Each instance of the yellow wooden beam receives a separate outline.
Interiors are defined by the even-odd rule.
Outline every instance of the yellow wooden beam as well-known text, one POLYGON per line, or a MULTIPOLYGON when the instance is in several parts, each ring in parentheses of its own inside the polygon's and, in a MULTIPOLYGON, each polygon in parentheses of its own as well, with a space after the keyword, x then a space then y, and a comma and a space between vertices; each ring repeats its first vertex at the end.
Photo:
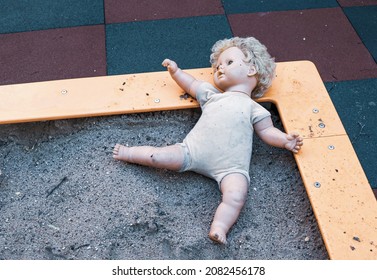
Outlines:
POLYGON ((277 75, 272 87, 265 96, 259 99, 260 102, 273 102, 277 107, 283 124, 286 131, 298 131, 305 139, 303 149, 295 157, 300 173, 320 229, 326 248, 331 259, 377 259, 377 202, 370 185, 339 117, 326 89, 314 64, 308 61, 298 61, 278 64, 277 75))
POLYGON ((298 61, 294 62, 277 63, 277 76, 268 92, 263 97, 258 99, 259 102, 272 102, 277 106, 284 125, 287 131, 298 131, 303 138, 322 137, 326 137, 334 135, 345 135, 346 132, 316 68, 314 64, 309 61, 298 61))
MULTIPOLYGON (((377 259, 377 202, 345 130, 314 64, 308 61, 277 63, 277 76, 267 94, 257 101, 262 102, 271 102, 276 105, 286 131, 297 131, 305 138, 304 147, 295 157, 304 184, 321 232, 326 247, 331 259, 377 259)), ((198 107, 198 103, 183 92, 170 77, 167 71, 159 72, 75 79, 0 86, 0 124, 120 114, 179 109, 198 107)), ((212 82, 212 70, 208 68, 185 70, 200 79, 212 82)))
MULTIPOLYGON (((0 86, 0 124, 26 122, 85 117, 144 112, 198 107, 198 103, 190 98, 179 97, 185 93, 173 82, 167 71, 148 73, 73 79, 51 81, 0 86)), ((209 69, 190 70, 194 76, 210 76, 209 69)))
POLYGON ((330 258, 335 259, 377 259, 377 203, 371 188, 355 153, 351 143, 347 135, 323 137, 305 139, 305 150, 295 158, 317 221, 330 258))

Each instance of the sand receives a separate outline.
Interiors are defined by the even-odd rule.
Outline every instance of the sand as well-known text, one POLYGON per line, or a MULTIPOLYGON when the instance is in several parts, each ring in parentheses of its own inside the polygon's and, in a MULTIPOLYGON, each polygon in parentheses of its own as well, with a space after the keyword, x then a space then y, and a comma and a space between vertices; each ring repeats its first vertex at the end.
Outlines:
MULTIPOLYGON (((290 152, 267 146, 255 137, 250 173, 252 180, 246 204, 237 223, 231 229, 226 246, 213 243, 207 236, 214 212, 222 197, 215 181, 191 172, 179 173, 127 164, 112 159, 112 148, 116 142, 131 145, 150 145, 163 146, 180 142, 193 126, 200 116, 200 109, 184 110, 114 116, 5 125, 0 126, 0 259, 32 260, 77 259, 85 260, 128 259, 211 259, 215 260, 228 259, 327 259, 328 256, 293 156, 290 152)), ((274 123, 281 128, 278 116, 274 115, 274 123)))

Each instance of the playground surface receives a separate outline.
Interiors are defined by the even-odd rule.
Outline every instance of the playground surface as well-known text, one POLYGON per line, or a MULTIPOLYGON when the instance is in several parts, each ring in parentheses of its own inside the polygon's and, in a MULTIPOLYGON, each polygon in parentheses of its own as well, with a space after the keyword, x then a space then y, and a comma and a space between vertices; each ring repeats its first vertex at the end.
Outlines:
MULTIPOLYGON (((207 237, 212 216, 221 198, 215 181, 193 173, 177 173, 120 163, 111 159, 112 147, 118 142, 130 145, 170 145, 181 141, 200 117, 200 109, 183 110, 6 125, 0 125, 0 220, 0 259, 328 259, 327 254, 293 156, 289 152, 269 147, 255 137, 250 175, 252 179, 247 203, 237 223, 230 232, 227 246, 214 245, 207 237)), ((163 71, 161 61, 166 57, 176 60, 182 69, 208 67, 211 44, 220 39, 233 36, 254 36, 264 43, 277 61, 311 60, 315 63, 346 129, 372 188, 377 188, 376 162, 377 150, 376 109, 377 99, 377 27, 377 1, 249 1, 231 0, 180 1, 179 7, 173 0, 147 1, 121 0, 87 1, 0 1, 0 54, 1 68, 0 85, 85 77, 163 71)), ((278 114, 272 105, 271 110, 275 124, 282 129, 278 114)))

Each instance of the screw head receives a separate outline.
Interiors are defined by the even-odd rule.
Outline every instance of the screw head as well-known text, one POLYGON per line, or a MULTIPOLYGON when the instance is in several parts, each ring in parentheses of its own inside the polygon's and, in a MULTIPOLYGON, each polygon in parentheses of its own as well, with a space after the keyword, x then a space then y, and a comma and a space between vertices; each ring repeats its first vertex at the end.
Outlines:
POLYGON ((314 185, 314 187, 318 188, 322 187, 321 186, 320 182, 315 182, 314 185))
POLYGON ((335 148, 335 146, 333 145, 329 145, 328 148, 330 150, 334 150, 335 148))
POLYGON ((69 92, 65 89, 64 88, 61 92, 61 94, 65 95, 66 94, 69 92))
POLYGON ((153 101, 156 103, 160 103, 160 98, 159 100, 158 98, 153 101))
POLYGON ((319 126, 321 128, 325 128, 325 124, 323 123, 319 123, 318 127, 319 126))
POLYGON ((312 112, 316 114, 320 112, 319 111, 317 108, 313 108, 312 112))

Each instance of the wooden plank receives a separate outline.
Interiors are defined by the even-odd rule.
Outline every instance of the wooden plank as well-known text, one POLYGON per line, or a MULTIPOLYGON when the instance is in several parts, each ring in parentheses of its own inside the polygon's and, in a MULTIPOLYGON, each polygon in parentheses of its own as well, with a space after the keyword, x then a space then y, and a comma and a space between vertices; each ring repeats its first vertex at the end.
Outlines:
POLYGON ((347 135, 323 137, 305 139, 304 150, 295 156, 298 167, 321 232, 324 243, 331 259, 377 259, 377 203, 371 188, 350 141, 347 135))
MULTIPOLYGON (((190 98, 185 99, 180 96, 184 93, 170 77, 167 71, 158 72, 100 77, 73 79, 0 86, 0 124, 97 116, 190 108, 198 107, 197 102, 190 98)), ((290 131, 295 130, 305 137, 313 137, 319 135, 327 136, 327 131, 337 134, 345 134, 344 129, 334 108, 327 110, 322 109, 331 101, 315 67, 311 62, 305 61, 291 62, 277 63, 277 77, 272 87, 265 96, 258 101, 273 102, 278 106, 281 114, 289 116, 286 129, 290 131), (313 108, 306 106, 307 98, 315 98, 314 106, 319 110, 320 114, 313 114, 313 108), (323 129, 319 128, 321 121, 327 126, 323 129), (296 124, 306 124, 297 128, 296 124)), ((199 79, 212 82, 212 70, 208 68, 185 70, 199 79)))
MULTIPOLYGON (((304 147, 295 157, 327 250, 331 259, 377 259, 377 203, 366 177, 339 117, 314 64, 308 61, 277 63, 277 76, 271 88, 258 102, 272 102, 277 106, 286 131, 298 131, 305 139, 304 147)), ((199 107, 197 102, 190 98, 182 97, 184 93, 170 77, 167 71, 158 72, 89 78, 0 86, 0 124, 70 118, 97 116, 199 107)), ((208 68, 185 70, 200 79, 212 82, 212 70, 208 68)))
POLYGON ((290 62, 278 63, 276 79, 275 79, 271 88, 263 97, 258 99, 259 102, 272 102, 277 106, 286 131, 298 131, 303 138, 322 137, 326 137, 334 135, 345 135, 346 132, 316 68, 312 62, 308 61, 290 62))
MULTIPOLYGON (((190 98, 186 99, 179 97, 184 93, 171 78, 167 71, 150 73, 84 78, 31 83, 0 86, 0 124, 39 121, 109 115, 164 110, 169 110, 198 107, 197 102, 190 98)), ((199 69, 189 70, 194 76, 211 78, 211 69, 199 69)))
POLYGON ((273 102, 277 107, 283 124, 286 131, 298 131, 305 139, 303 149, 295 158, 322 235, 323 240, 331 259, 377 259, 377 202, 365 174, 333 104, 314 64, 307 61, 282 63, 277 70, 277 77, 272 87, 265 96, 259 99, 260 102, 273 102))
MULTIPOLYGON (((197 102, 190 98, 181 98, 183 92, 170 77, 167 71, 147 73, 63 80, 0 86, 0 124, 37 121, 109 115, 190 108, 198 107, 197 102)), ((316 68, 311 62, 305 61, 287 62, 277 64, 277 76, 271 88, 264 97, 257 101, 262 102, 272 102, 277 105, 281 114, 285 119, 286 131, 297 131, 304 137, 312 137, 344 134, 346 133, 333 106, 329 109, 327 104, 332 104, 316 68), (312 101, 312 107, 306 104, 309 97, 312 101), (320 124, 325 124, 324 128, 320 128, 320 124)), ((196 77, 203 80, 212 82, 212 70, 208 68, 186 70, 196 77)))

